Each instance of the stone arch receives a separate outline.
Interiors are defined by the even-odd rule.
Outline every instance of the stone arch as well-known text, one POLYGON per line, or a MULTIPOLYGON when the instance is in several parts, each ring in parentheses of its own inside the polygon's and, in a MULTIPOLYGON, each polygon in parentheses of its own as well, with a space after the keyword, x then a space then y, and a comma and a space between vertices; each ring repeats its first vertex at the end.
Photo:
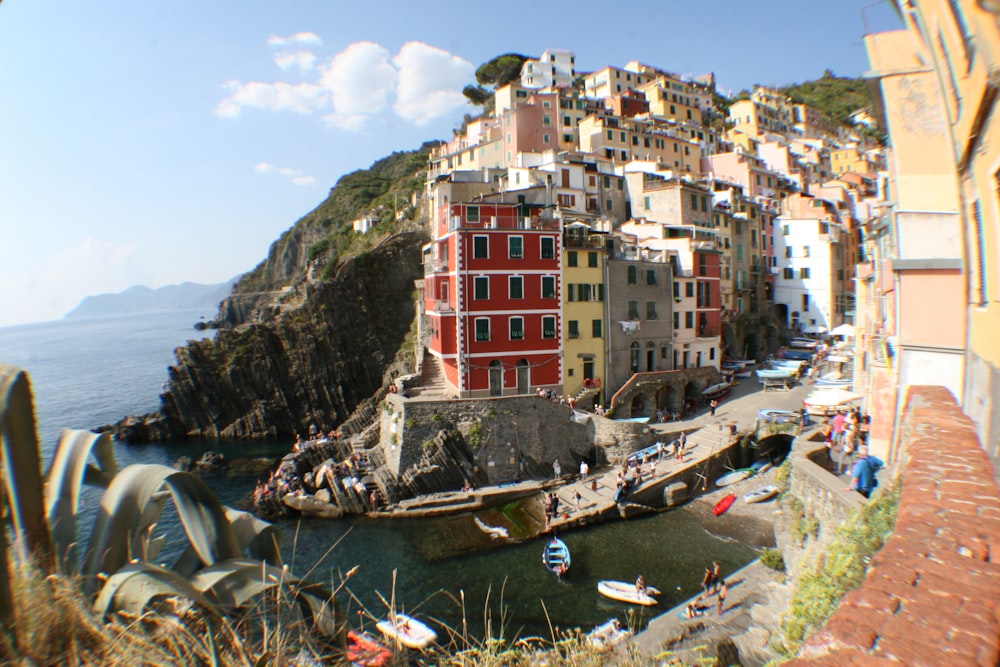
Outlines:
POLYGON ((636 417, 645 416, 646 408, 646 398, 644 394, 638 392, 632 399, 630 406, 630 417, 636 417))
POLYGON ((684 417, 689 416, 690 411, 698 407, 702 399, 701 391, 703 387, 696 380, 691 380, 685 384, 684 389, 683 403, 684 407, 684 417))

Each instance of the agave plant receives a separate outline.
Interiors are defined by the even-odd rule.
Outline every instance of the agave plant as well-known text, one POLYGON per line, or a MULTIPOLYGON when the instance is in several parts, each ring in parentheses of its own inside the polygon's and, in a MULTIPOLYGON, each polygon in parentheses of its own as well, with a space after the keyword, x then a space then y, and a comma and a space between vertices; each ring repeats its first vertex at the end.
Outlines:
POLYGON ((298 580, 282 565, 277 529, 251 515, 222 505, 211 490, 199 477, 164 466, 136 464, 118 470, 110 435, 76 430, 64 430, 47 474, 42 475, 31 390, 27 375, 20 369, 0 363, 0 446, 4 495, 0 493, 0 515, 10 516, 15 552, 8 554, 7 531, 0 530, 0 624, 7 634, 8 646, 16 646, 16 623, 10 585, 9 562, 31 563, 45 574, 78 574, 98 618, 111 618, 119 612, 140 617, 164 599, 179 600, 209 617, 225 617, 241 610, 267 592, 279 592, 284 599, 294 600, 314 632, 342 647, 342 628, 329 591, 298 580), (186 547, 170 566, 155 562, 167 537, 158 531, 158 521, 168 501, 174 506, 186 539, 186 547), (89 533, 82 536, 79 525, 80 495, 84 484, 103 489, 95 521, 89 533))

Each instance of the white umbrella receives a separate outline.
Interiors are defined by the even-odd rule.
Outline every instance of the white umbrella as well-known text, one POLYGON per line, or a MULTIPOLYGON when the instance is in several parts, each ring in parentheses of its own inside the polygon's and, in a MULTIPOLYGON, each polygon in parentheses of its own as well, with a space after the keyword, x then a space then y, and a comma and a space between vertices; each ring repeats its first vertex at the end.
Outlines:
POLYGON ((860 400, 864 398, 862 395, 840 388, 831 388, 817 391, 813 393, 808 397, 804 401, 807 406, 826 407, 835 407, 847 403, 860 400))
POLYGON ((834 328, 829 334, 833 336, 854 337, 855 335, 855 328, 851 324, 845 323, 834 328))

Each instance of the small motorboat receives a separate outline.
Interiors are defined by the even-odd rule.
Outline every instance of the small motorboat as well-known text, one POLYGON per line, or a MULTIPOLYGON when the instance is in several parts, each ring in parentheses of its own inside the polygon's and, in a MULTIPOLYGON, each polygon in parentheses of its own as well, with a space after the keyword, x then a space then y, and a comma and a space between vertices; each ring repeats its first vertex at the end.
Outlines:
POLYGON ((771 498, 778 494, 779 490, 777 486, 773 485, 766 485, 748 493, 743 496, 744 502, 749 503, 757 503, 762 502, 771 498))
POLYGON ((722 476, 716 480, 716 487, 725 487, 739 482, 756 473, 750 468, 742 468, 733 471, 722 476))
POLYGON ((801 417, 800 412, 796 411, 773 409, 758 409, 758 416, 761 421, 767 423, 790 423, 799 421, 801 417))
POLYGON ((794 360, 805 361, 810 362, 813 358, 815 352, 801 349, 787 349, 780 353, 779 358, 794 360))
POLYGON ((759 380, 767 379, 772 380, 780 380, 791 379, 797 374, 797 369, 785 368, 780 369, 760 369, 756 371, 759 380))
POLYGON ((543 550, 542 561, 546 568, 558 576, 562 576, 569 568, 571 564, 571 559, 570 552, 566 544, 557 537, 553 537, 546 545, 543 550))
POLYGON ((706 400, 714 400, 724 397, 732 389, 733 385, 731 382, 722 382, 710 386, 704 389, 702 393, 706 400))
POLYGON ((432 630, 425 624, 414 618, 397 612, 392 618, 378 621, 375 626, 387 637, 406 647, 417 650, 424 650, 437 639, 437 633, 432 630))
POLYGON ((729 493, 716 503, 712 511, 715 516, 720 516, 728 510, 736 500, 736 493, 729 493))
POLYGON ((633 635, 632 631, 622 626, 618 619, 613 618, 596 627, 586 635, 586 642, 593 648, 599 652, 609 650, 629 637, 633 635))
POLYGON ((366 633, 349 629, 346 635, 346 658, 349 663, 357 667, 382 667, 390 664, 392 653, 386 646, 366 633))
POLYGON ((629 455, 626 460, 629 467, 635 464, 640 464, 645 460, 657 460, 663 456, 666 446, 663 442, 657 442, 652 445, 629 455))
POLYGON ((636 584, 619 581, 605 580, 598 583, 598 592, 607 597, 618 601, 647 606, 655 606, 658 602, 653 596, 658 595, 660 591, 648 585, 644 591, 637 590, 636 584))

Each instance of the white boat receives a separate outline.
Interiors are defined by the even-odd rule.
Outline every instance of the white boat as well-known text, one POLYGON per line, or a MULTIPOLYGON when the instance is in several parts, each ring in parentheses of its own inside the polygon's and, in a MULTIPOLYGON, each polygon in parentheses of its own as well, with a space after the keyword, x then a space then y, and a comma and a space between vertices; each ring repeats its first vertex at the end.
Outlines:
POLYGON ((744 379, 751 378, 753 375, 754 370, 750 368, 745 368, 741 370, 734 373, 736 378, 744 379))
POLYGON ((719 477, 716 481, 716 487, 725 487, 739 482, 754 474, 753 470, 749 468, 743 468, 731 472, 719 477))
POLYGON ((800 370, 805 363, 803 360, 785 359, 773 359, 771 362, 772 369, 787 369, 800 370))
POLYGON ((782 368, 778 369, 760 369, 756 371, 759 380, 768 379, 777 379, 775 380, 791 379, 795 375, 797 371, 789 368, 782 368))
POLYGON ((807 338, 793 338, 789 343, 790 348, 791 347, 810 350, 814 349, 819 346, 819 341, 807 338))
POLYGON ((815 385, 823 387, 849 387, 852 383, 852 379, 843 377, 841 373, 837 371, 833 371, 826 374, 817 379, 815 385))
POLYGON ((724 396, 732 389, 733 385, 731 382, 722 382, 710 386, 704 389, 702 393, 705 398, 710 400, 720 398, 724 396))
POLYGON ((778 487, 773 485, 766 485, 748 493, 743 496, 744 503, 758 503, 769 499, 775 496, 779 491, 778 487))
POLYGON ((619 601, 646 606, 655 606, 658 602, 652 595, 658 595, 660 591, 650 586, 646 587, 645 592, 640 592, 636 587, 634 583, 610 580, 604 580, 598 582, 598 592, 607 597, 619 601))
POLYGON ((605 651, 617 645, 629 637, 633 635, 633 631, 622 627, 617 618, 613 618, 596 627, 586 635, 586 642, 597 651, 605 651))
POLYGON ((396 612, 394 624, 391 619, 381 620, 376 623, 376 628, 387 637, 409 648, 421 650, 427 647, 437 639, 437 634, 423 623, 409 616, 396 612))
POLYGON ((781 423, 798 422, 801 418, 801 413, 797 411, 793 411, 777 409, 758 409, 758 416, 761 421, 768 423, 781 423))

